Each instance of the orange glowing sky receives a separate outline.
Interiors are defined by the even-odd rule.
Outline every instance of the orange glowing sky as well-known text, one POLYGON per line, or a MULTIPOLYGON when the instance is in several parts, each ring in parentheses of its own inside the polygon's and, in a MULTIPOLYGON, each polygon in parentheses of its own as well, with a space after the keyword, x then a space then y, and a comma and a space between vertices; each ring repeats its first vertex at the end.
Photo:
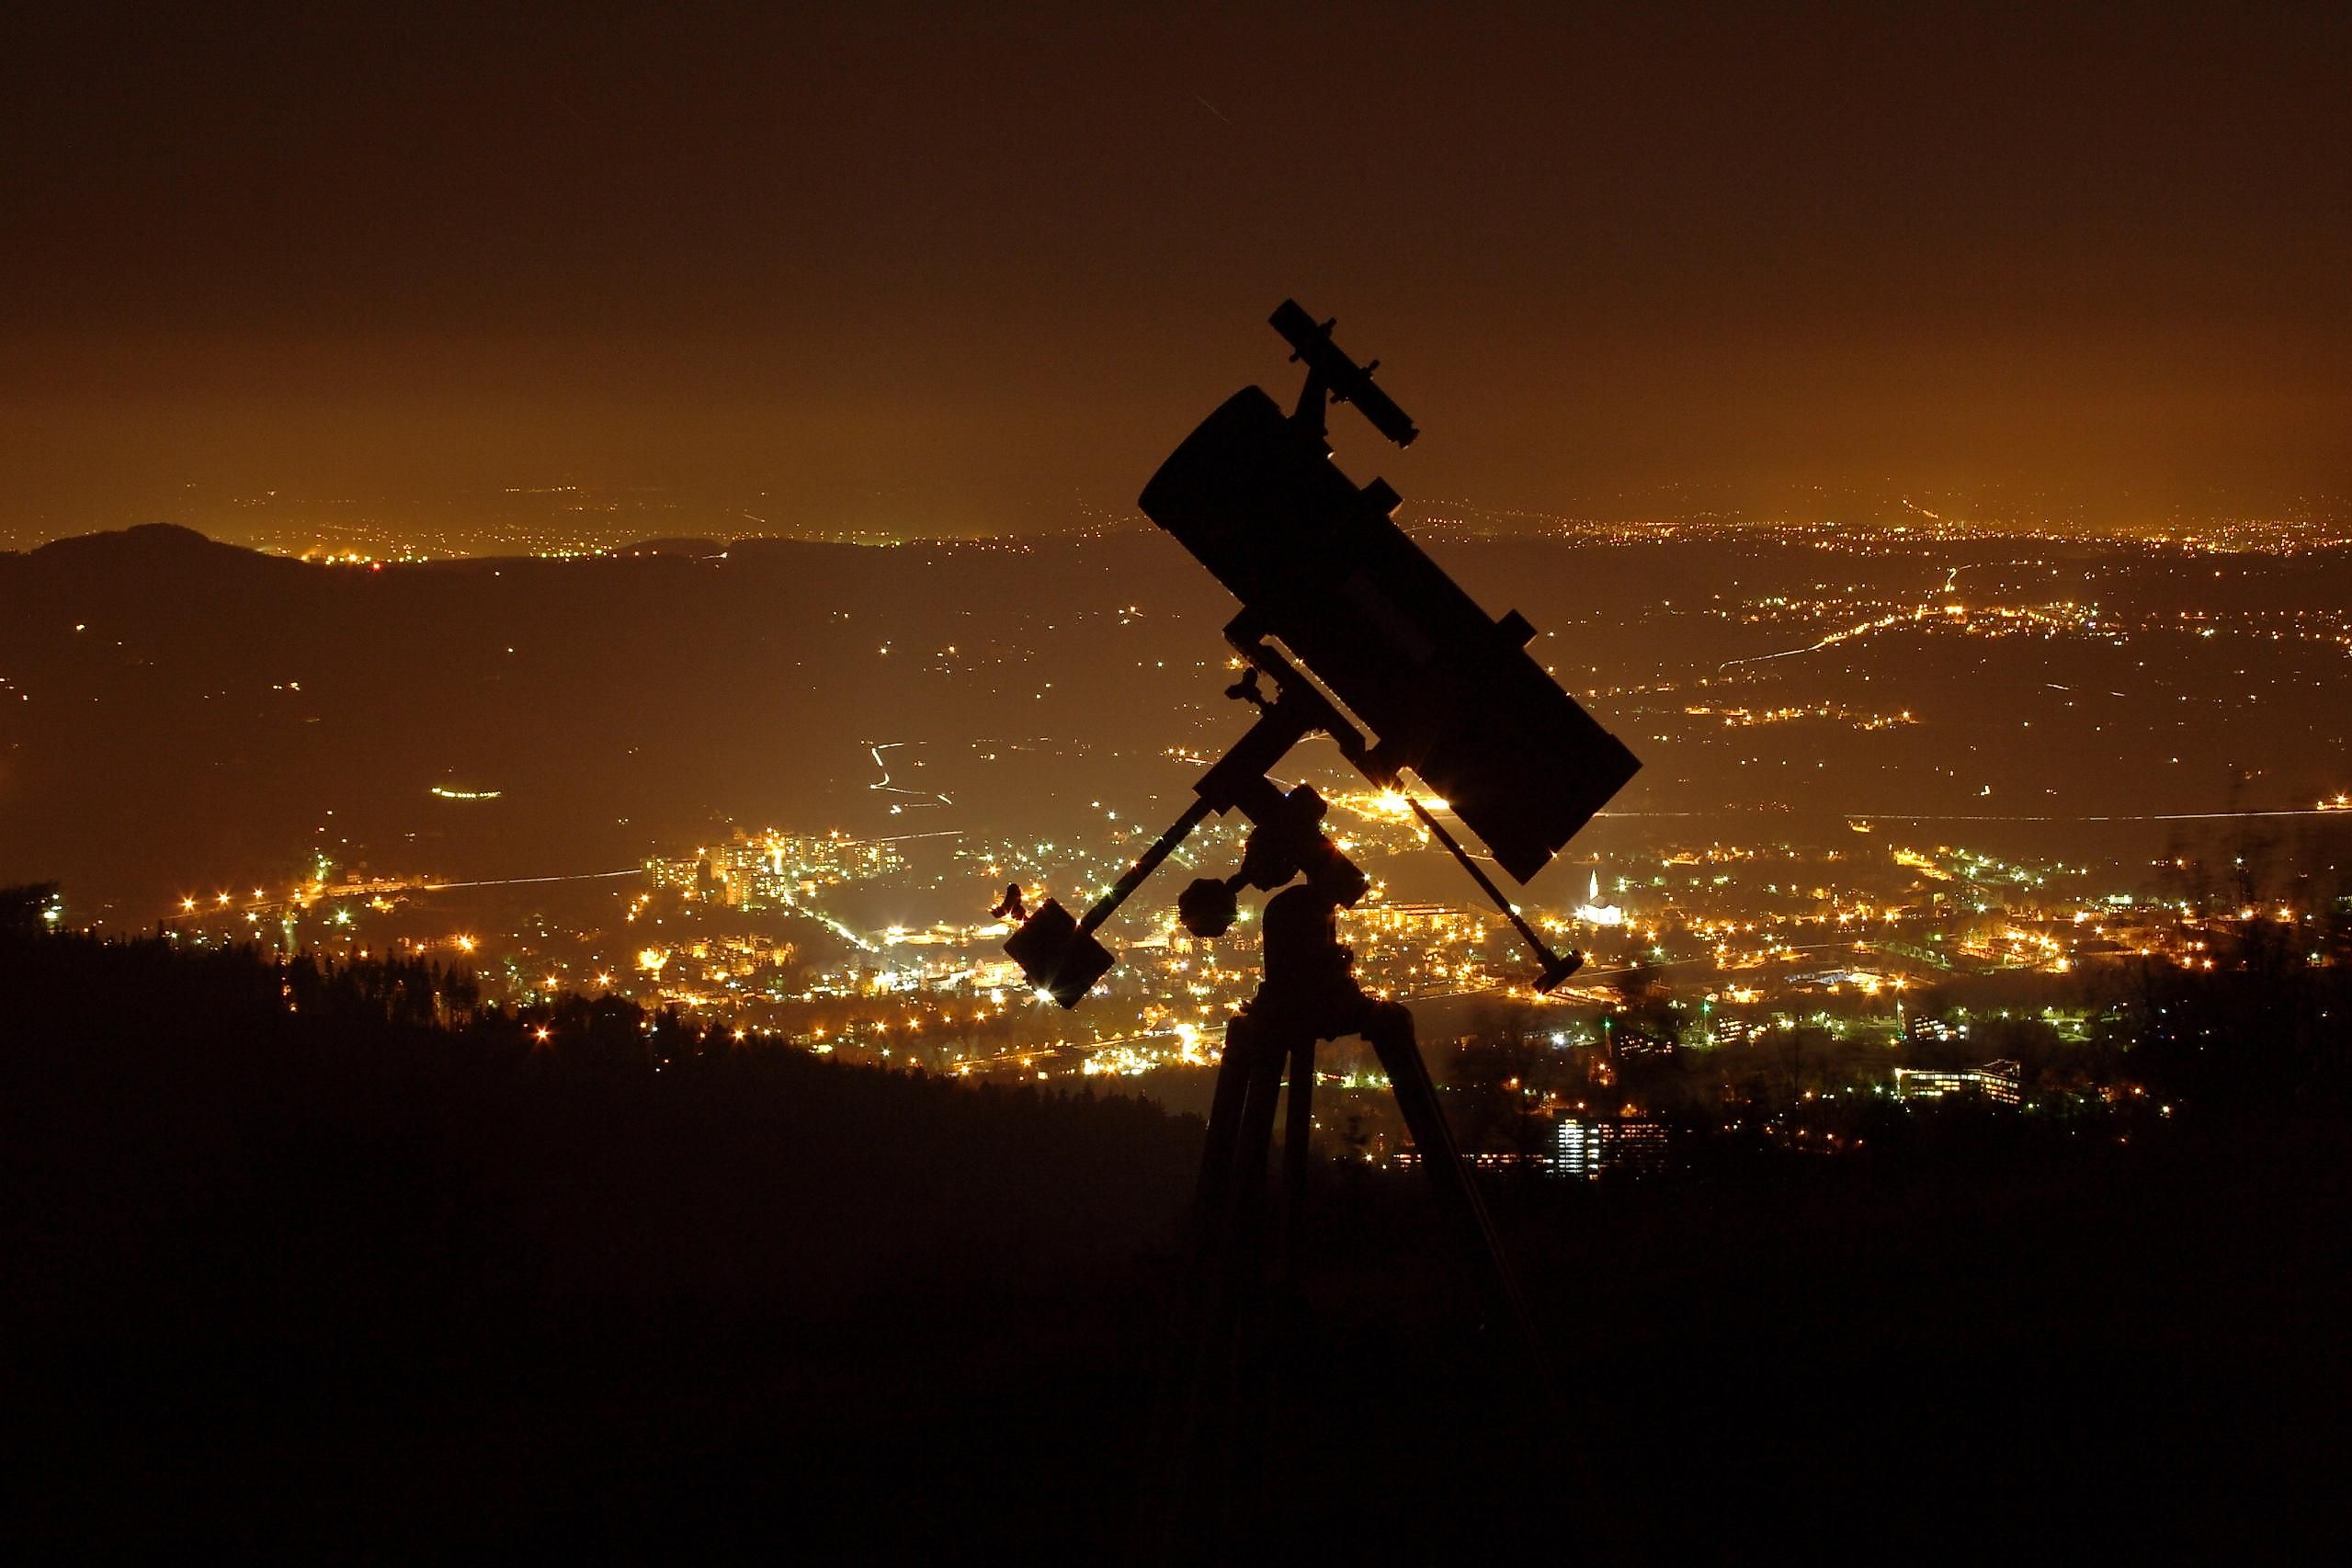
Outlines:
POLYGON ((1809 7, 1749 20, 1727 11, 1377 6, 1274 19, 1058 6, 588 12, 495 4, 353 19, 319 7, 268 19, 87 7, 0 25, 0 527, 24 539, 176 516, 218 530, 241 494, 391 498, 418 515, 502 486, 571 483, 702 496, 778 531, 863 528, 909 534, 1052 527, 1129 507, 1142 478, 1200 415, 1244 380, 1288 383, 1265 313, 1286 294, 1333 315, 1428 433, 1409 456, 1363 454, 1412 498, 1554 510, 1778 506, 1812 484, 2110 512, 2327 507, 2352 490, 2351 25, 2343 8, 1809 7))

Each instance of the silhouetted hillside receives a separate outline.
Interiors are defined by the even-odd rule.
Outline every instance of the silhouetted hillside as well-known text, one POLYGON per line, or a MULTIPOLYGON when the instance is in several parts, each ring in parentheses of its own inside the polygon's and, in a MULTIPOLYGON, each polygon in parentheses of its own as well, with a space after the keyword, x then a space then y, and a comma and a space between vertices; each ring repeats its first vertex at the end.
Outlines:
POLYGON ((1167 1244, 1187 1172, 1192 1133, 1142 1102, 989 1088, 839 1066, 795 1049, 744 1049, 730 1036, 611 1000, 437 1026, 434 1011, 473 1006, 466 977, 415 963, 322 971, 305 958, 282 966, 244 951, 189 954, 165 943, 108 944, 64 937, 0 945, 0 994, 9 997, 8 1143, 46 1224, 18 1244, 17 1283, 78 1304, 71 1315, 35 1324, 68 1334, 87 1326, 85 1285, 177 1251, 174 1211, 250 1212, 261 1233, 238 1239, 261 1253, 208 1281, 236 1293, 282 1290, 321 1267, 378 1269, 452 1298, 505 1290, 526 1315, 562 1314, 566 1301, 647 1299, 700 1312, 713 1301, 808 1319, 868 1297, 892 1276, 945 1267, 977 1290, 1022 1286, 1086 1261, 1167 1244), (415 1255, 392 1259, 357 1233, 385 1223, 415 1255), (344 1222, 309 1231, 295 1210, 318 1219, 349 1199, 344 1222))
MULTIPOLYGON (((438 1028, 473 1006, 462 976, 423 965, 281 966, 246 955, 22 936, 0 940, 0 1131, 6 1384, 19 1541, 61 1547, 404 1554, 449 1549, 771 1555, 843 1541, 870 1554, 1103 1560, 1131 1544, 1131 1502, 1154 1464, 1153 1392, 1168 1355, 1197 1126, 1134 1103, 981 1090, 754 1051, 605 1002, 438 1028)), ((1416 1183, 1338 1168, 1318 1176, 1299 1298, 1304 1336, 1271 1395, 1283 1477, 1267 1550, 1393 1549, 1426 1560, 1564 1550, 1630 1562, 1811 1554, 2253 1550, 2339 1523, 2348 1174, 2340 1119, 2329 1111, 2163 1129, 2136 1144, 1983 1114, 1934 1121, 1873 1158, 1740 1157, 1655 1182, 1506 1181, 1490 1191, 1542 1322, 1558 1403, 1522 1354, 1476 1333, 1416 1183)))
MULTIPOLYGON (((550 1043, 526 1019, 433 1027, 434 1005, 467 1004, 463 977, 398 965, 325 972, 250 956, 65 939, 0 939, 0 1147, 6 1147, 6 1336, 13 1426, 40 1413, 32 1471, 62 1481, 39 1517, 58 1540, 299 1540, 346 1504, 427 1510, 394 1532, 441 1539, 474 1508, 527 1528, 534 1507, 495 1495, 501 1473, 547 1484, 546 1464, 582 1467, 564 1485, 676 1460, 715 1434, 669 1428, 711 1400, 727 1432, 753 1417, 812 1462, 866 1464, 861 1449, 942 1399, 1013 1397, 1005 1369, 1055 1355, 1095 1360, 1109 1322, 1149 1323, 1148 1301, 1128 1301, 1138 1261, 1167 1251, 1187 1190, 1195 1135, 1153 1108, 842 1069, 796 1051, 749 1051, 626 1006, 559 1010, 550 1043), (530 1446, 562 1454, 502 1452, 523 1411, 530 1446)), ((943 1431, 918 1437, 906 1460, 969 1440, 943 1431)))

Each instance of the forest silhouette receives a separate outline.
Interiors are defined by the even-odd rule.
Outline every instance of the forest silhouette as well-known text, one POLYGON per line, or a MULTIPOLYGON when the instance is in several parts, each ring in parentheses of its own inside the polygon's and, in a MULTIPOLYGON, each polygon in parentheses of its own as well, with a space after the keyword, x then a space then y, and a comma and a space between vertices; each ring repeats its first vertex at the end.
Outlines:
MULTIPOLYGON (((253 951, 51 935, 19 917, 0 937, 7 1392, 23 1539, 51 1549, 777 1551, 853 1539, 873 1552, 1118 1554, 1145 1470, 1200 1125, 1142 1101, 851 1068, 602 998, 517 1015, 481 1004, 465 975, 422 963, 281 961, 253 951)), ((1300 1488, 1278 1527, 1300 1551, 1413 1541, 1455 1555, 1607 1540, 1633 1561, 1816 1545, 1881 1551, 2244 1541, 2326 1523, 2340 1447, 2347 1167, 2336 1098, 2312 1090, 2119 1142, 1983 1110, 1914 1119, 1861 1154, 1824 1161, 1726 1142, 1658 1179, 1574 1184, 1517 1176, 1486 1188, 1556 1359, 1563 1404, 1548 1408, 1511 1353, 1483 1335, 1417 1182, 1339 1160, 1317 1168, 1308 1264, 1295 1301, 1315 1348, 1278 1391, 1277 1444, 1300 1488), (1556 1422, 1572 1423, 1605 1513, 1593 1517, 1563 1471, 1556 1422)))

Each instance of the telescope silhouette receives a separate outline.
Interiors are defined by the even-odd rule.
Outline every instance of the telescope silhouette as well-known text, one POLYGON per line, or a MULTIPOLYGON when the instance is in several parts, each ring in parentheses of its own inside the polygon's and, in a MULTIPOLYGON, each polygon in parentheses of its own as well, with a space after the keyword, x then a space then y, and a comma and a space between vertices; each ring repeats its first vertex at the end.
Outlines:
POLYGON ((1307 369, 1299 400, 1288 414, 1256 385, 1234 393, 1176 449, 1143 489, 1139 505, 1240 600, 1241 611, 1223 630, 1249 671, 1227 694, 1260 709, 1258 722, 1197 785, 1194 804, 1082 918, 1046 900, 1006 945, 1032 986, 1074 1007, 1117 961, 1092 934, 1209 813, 1240 811, 1252 824, 1251 846, 1233 878, 1196 881, 1179 902, 1179 916, 1195 935, 1216 936, 1230 926, 1240 885, 1273 890, 1301 875, 1344 907, 1361 898, 1366 881, 1318 828, 1324 803, 1308 787, 1281 791, 1265 775, 1306 734, 1324 732, 1374 785, 1403 792, 1423 823, 1495 903, 1539 959, 1538 990, 1551 990, 1581 963, 1578 954, 1555 955, 1411 787, 1407 774, 1423 783, 1517 882, 1532 880, 1640 767, 1637 758, 1582 709, 1526 652, 1535 630, 1516 609, 1492 619, 1392 520, 1401 498, 1379 477, 1358 487, 1333 463, 1324 415, 1328 403, 1348 403, 1400 448, 1419 435, 1410 416, 1333 340, 1332 328, 1287 299, 1269 320, 1307 369))
POLYGON ((1287 300, 1271 320, 1307 370, 1298 403, 1287 414, 1256 386, 1233 394, 1180 445, 1144 488, 1140 505, 1241 601, 1224 634, 1246 664, 1228 695, 1258 710, 1250 730, 1196 783, 1193 802, 1082 919, 1047 900, 1005 945, 1039 992, 1074 1007, 1117 961, 1093 933, 1210 813, 1239 812, 1250 824, 1239 866, 1229 877, 1196 879, 1178 898, 1179 921, 1199 937, 1230 930, 1244 886, 1266 891, 1261 984, 1226 1023, 1195 1198, 1198 1245, 1178 1337, 1188 1347, 1163 1417, 1168 1451, 1153 1504, 1170 1561, 1222 1560, 1250 1531, 1249 1505, 1275 1473, 1261 1451, 1270 1423, 1249 1409, 1250 1390, 1270 1388, 1280 1356, 1254 1315, 1267 1279, 1267 1178, 1279 1107, 1286 1219, 1278 1231, 1292 1271, 1307 1192, 1318 1044, 1354 1035, 1376 1053, 1457 1247, 1537 1368, 1544 1364, 1531 1316, 1446 1117, 1407 1007, 1362 990, 1335 915, 1365 896, 1369 881, 1321 827, 1325 803, 1304 783, 1284 790, 1267 775, 1305 735, 1323 732, 1369 781, 1404 793, 1424 825, 1493 899, 1539 959, 1538 990, 1551 990, 1582 963, 1580 953, 1554 954, 1406 780, 1428 787, 1515 880, 1532 879, 1639 767, 1637 760, 1555 684, 1525 651, 1534 631, 1516 610, 1492 619, 1392 522, 1400 498, 1382 479, 1358 486, 1332 463, 1324 418, 1329 403, 1347 402, 1399 447, 1418 436, 1413 421, 1332 338, 1332 327, 1287 300))

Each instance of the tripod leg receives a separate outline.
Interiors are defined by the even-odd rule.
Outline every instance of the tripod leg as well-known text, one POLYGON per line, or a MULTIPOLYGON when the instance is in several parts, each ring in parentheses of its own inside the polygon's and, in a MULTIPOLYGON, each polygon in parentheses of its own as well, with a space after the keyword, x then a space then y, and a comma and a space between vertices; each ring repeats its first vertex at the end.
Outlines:
POLYGON ((1460 1241, 1472 1266, 1484 1273, 1496 1303, 1530 1348, 1538 1346, 1532 1322, 1491 1221, 1451 1135, 1426 1063, 1417 1048, 1411 1014, 1395 1004, 1373 1004, 1361 1028, 1381 1063, 1442 1208, 1449 1211, 1460 1241))
POLYGON ((1204 1247, 1211 1244, 1212 1233, 1221 1229, 1229 1201, 1239 1135, 1258 1035, 1257 1022, 1245 1011, 1230 1021, 1214 1089, 1196 1198, 1196 1221, 1204 1247))
POLYGON ((1283 1065, 1290 1052, 1271 1022, 1237 1017, 1230 1028, 1212 1113, 1212 1135, 1202 1174, 1200 1254, 1194 1292, 1191 1361, 1178 1459, 1185 1475, 1177 1533, 1210 1542, 1243 1540, 1263 1516, 1264 1406, 1264 1234, 1271 1136, 1283 1065))
POLYGON ((1284 1067, 1297 1051, 1270 1019, 1255 1045, 1233 1171, 1232 1263, 1225 1279, 1225 1324, 1235 1382, 1229 1395, 1226 1505, 1236 1526, 1234 1540, 1256 1537, 1275 1516, 1278 1471, 1270 1427, 1276 1416, 1275 1364, 1279 1304, 1268 1288, 1267 1238, 1272 1141, 1284 1067))
POLYGON ((1260 1283, 1260 1248, 1267 1201, 1267 1175, 1271 1153, 1273 1126, 1282 1072, 1288 1053, 1278 1035, 1269 1028, 1254 1039, 1233 1167, 1231 1210, 1234 1219, 1237 1270, 1244 1272, 1249 1290, 1260 1283))
POLYGON ((1227 1535, 1233 1498, 1233 1430, 1242 1380, 1237 1363, 1236 1305, 1249 1267, 1241 1218, 1249 1202, 1244 1136, 1261 1056, 1278 1053, 1261 1021, 1245 1011, 1230 1021, 1215 1084, 1194 1204, 1194 1258, 1183 1311, 1181 1362, 1172 1369, 1171 1396, 1162 1414, 1166 1461, 1148 1507, 1162 1556, 1168 1562, 1187 1561, 1227 1535))
POLYGON ((1187 1403, 1196 1406, 1232 1377, 1235 1316, 1240 1299, 1254 1288, 1258 1267, 1255 1248, 1256 1220, 1264 1206, 1264 1177, 1273 1075, 1278 1073, 1282 1051, 1264 1020, 1244 1013, 1231 1020, 1217 1078, 1195 1206, 1196 1253, 1189 1304, 1193 1364, 1187 1380, 1194 1392, 1187 1403))
POLYGON ((1283 1269, 1287 1275, 1296 1272, 1301 1244, 1312 1139, 1315 1039, 1304 1034, 1290 1048, 1284 1142, 1283 1269))

